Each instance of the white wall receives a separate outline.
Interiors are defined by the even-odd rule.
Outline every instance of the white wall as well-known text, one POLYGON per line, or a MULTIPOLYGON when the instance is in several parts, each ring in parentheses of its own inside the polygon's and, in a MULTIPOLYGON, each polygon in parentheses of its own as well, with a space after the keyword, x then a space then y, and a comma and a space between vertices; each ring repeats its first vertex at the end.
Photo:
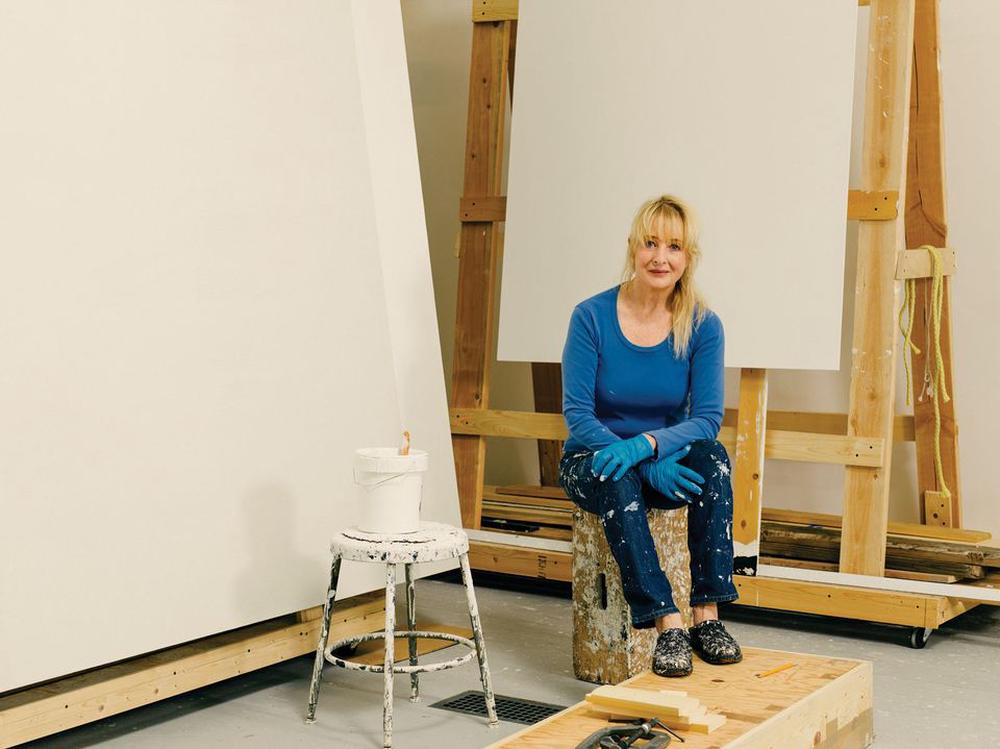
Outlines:
MULTIPOLYGON (((953 286, 953 326, 956 375, 952 388, 961 429, 960 454, 966 527, 988 530, 1000 537, 1000 505, 994 499, 991 445, 994 425, 1000 418, 1000 398, 995 394, 993 373, 1000 370, 1000 337, 992 328, 1000 311, 994 284, 1000 270, 996 224, 992 221, 1000 178, 1000 154, 993 141, 1000 130, 1000 43, 1000 6, 990 0, 943 0, 941 9, 947 199, 950 244, 960 250, 960 270, 953 286)), ((454 252, 464 150, 471 32, 470 4, 464 0, 431 3, 403 0, 414 107, 445 369, 451 372, 458 259, 454 252)), ((770 402, 771 408, 847 412, 857 225, 849 224, 845 260, 841 369, 837 372, 771 371, 770 402)), ((768 461, 765 477, 765 501, 768 506, 840 513, 844 470, 835 466, 814 466, 768 461)), ((538 481, 533 442, 498 439, 490 443, 486 480, 489 484, 538 481)), ((894 448, 890 516, 894 520, 918 520, 913 444, 902 444, 894 448)), ((532 406, 529 365, 504 362, 494 368, 492 407, 530 410, 532 406)), ((857 59, 863 63, 867 45, 868 8, 860 8, 857 59)), ((855 125, 852 185, 859 184, 860 131, 855 125)), ((727 406, 736 406, 736 372, 727 372, 727 406)), ((904 406, 905 385, 901 365, 897 388, 899 412, 912 412, 904 406)), ((856 107, 863 77, 856 79, 856 107)))

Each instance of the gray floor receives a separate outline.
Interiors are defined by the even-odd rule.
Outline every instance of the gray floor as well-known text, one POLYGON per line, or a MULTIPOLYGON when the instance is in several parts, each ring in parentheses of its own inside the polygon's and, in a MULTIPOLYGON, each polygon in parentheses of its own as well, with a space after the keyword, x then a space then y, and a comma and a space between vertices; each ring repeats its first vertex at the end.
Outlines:
MULTIPOLYGON (((937 631, 922 651, 904 646, 904 630, 828 619, 789 615, 732 607, 722 612, 731 629, 744 645, 873 660, 875 667, 877 749, 907 749, 924 746, 969 749, 1000 748, 1000 607, 978 607, 937 631)), ((316 725, 304 725, 303 718, 312 658, 302 658, 27 745, 30 749, 101 746, 143 749, 154 747, 328 747, 370 749, 381 747, 381 677, 326 668, 316 725)), ((497 693, 569 706, 594 687, 573 678, 571 658, 571 605, 566 595, 538 594, 487 586, 485 578, 476 586, 497 693)), ((429 708, 433 702, 479 686, 476 670, 471 664, 460 669, 422 676, 420 704, 408 702, 408 679, 396 677, 395 746, 401 749, 484 746, 522 727, 508 722, 490 730, 481 718, 429 708)), ((467 625, 463 591, 451 582, 428 580, 418 582, 418 609, 446 624, 467 625)), ((433 656, 442 660, 453 657, 451 649, 433 656)))

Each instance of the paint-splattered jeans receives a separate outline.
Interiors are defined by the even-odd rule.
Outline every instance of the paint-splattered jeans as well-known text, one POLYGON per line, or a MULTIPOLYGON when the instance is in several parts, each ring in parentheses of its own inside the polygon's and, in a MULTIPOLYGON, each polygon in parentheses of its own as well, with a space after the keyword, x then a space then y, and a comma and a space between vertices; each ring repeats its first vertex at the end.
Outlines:
MULTIPOLYGON (((689 503, 668 498, 644 482, 635 468, 630 469, 620 481, 601 481, 590 472, 594 451, 582 451, 564 455, 560 463, 560 483, 570 498, 582 509, 599 515, 608 543, 620 569, 624 595, 630 607, 633 626, 640 628, 653 627, 655 618, 679 611, 673 600, 670 584, 660 565, 646 515, 648 508, 675 509, 689 503)), ((680 462, 704 477, 703 491, 688 507, 688 544, 691 560, 691 604, 733 601, 739 597, 732 580, 733 566, 732 520, 733 510, 730 461, 725 448, 717 440, 696 440, 691 443, 691 450, 680 462)))

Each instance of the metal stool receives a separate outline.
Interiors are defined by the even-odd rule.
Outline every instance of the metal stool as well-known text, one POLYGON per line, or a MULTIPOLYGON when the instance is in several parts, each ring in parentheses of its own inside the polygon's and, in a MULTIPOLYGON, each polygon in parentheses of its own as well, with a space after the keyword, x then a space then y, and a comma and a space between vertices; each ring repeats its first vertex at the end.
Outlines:
POLYGON ((346 669, 384 674, 383 734, 385 748, 391 747, 393 690, 393 674, 409 673, 411 683, 411 703, 418 700, 418 673, 440 671, 470 662, 474 650, 478 656, 481 679, 490 727, 498 724, 483 635, 475 597, 468 558, 468 539, 463 530, 442 523, 422 522, 417 532, 397 535, 371 534, 352 528, 338 534, 331 543, 332 560, 330 580, 312 677, 306 720, 314 723, 324 660, 346 669), (475 642, 452 634, 416 631, 415 592, 412 565, 419 563, 449 559, 459 557, 475 642), (330 624, 342 559, 386 564, 385 630, 346 638, 328 646, 330 624), (447 640, 464 645, 471 651, 452 660, 420 666, 417 661, 416 644, 417 637, 447 640), (346 646, 380 638, 385 640, 385 652, 383 666, 361 664, 334 657, 332 652, 346 646), (404 564, 407 590, 407 631, 395 632, 395 604, 396 564, 404 564), (407 637, 409 641, 409 665, 393 666, 394 638, 407 637))

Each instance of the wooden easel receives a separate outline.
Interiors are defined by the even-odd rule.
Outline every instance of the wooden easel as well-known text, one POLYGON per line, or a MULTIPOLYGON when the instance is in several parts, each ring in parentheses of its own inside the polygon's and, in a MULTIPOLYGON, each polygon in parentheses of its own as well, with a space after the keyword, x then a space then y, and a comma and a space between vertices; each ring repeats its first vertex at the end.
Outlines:
MULTIPOLYGON (((859 5, 872 5, 865 106, 862 187, 849 193, 847 219, 860 222, 849 413, 840 414, 767 411, 767 370, 742 369, 738 410, 728 411, 719 437, 733 457, 737 562, 748 574, 735 576, 742 604, 913 626, 924 634, 976 604, 960 597, 860 588, 836 583, 756 577, 762 521, 783 520, 801 524, 816 522, 818 516, 761 509, 764 458, 840 464, 846 467, 843 517, 824 516, 818 523, 841 528, 838 572, 884 576, 888 532, 971 544, 989 538, 989 533, 960 530, 961 520, 954 401, 942 405, 941 454, 951 501, 944 502, 935 478, 933 405, 929 399, 916 402, 915 417, 894 415, 895 381, 898 354, 896 319, 900 278, 919 278, 914 341, 925 340, 930 262, 927 251, 902 249, 923 244, 946 246, 941 141, 940 83, 937 68, 938 0, 859 0, 859 5), (888 523, 889 481, 893 441, 916 440, 922 524, 888 523), (906 203, 905 224, 897 209, 902 197, 906 203)), ((462 516, 466 529, 481 529, 484 497, 494 517, 542 521, 568 511, 566 498, 554 486, 560 441, 568 435, 560 412, 559 365, 532 364, 537 414, 488 409, 497 269, 506 199, 501 193, 505 113, 513 83, 517 0, 473 0, 473 36, 464 194, 459 211, 462 222, 451 419, 462 516), (539 439, 542 487, 489 487, 484 485, 485 446, 488 435, 539 439)), ((471 555, 476 568, 540 577, 569 580, 569 554, 557 532, 542 527, 535 538, 476 533, 471 555)), ((952 390, 949 286, 946 278, 942 344, 947 386, 952 390)), ((913 359, 914 394, 922 392, 926 346, 913 359)), ((944 249, 947 268, 954 269, 954 252, 944 249)))

